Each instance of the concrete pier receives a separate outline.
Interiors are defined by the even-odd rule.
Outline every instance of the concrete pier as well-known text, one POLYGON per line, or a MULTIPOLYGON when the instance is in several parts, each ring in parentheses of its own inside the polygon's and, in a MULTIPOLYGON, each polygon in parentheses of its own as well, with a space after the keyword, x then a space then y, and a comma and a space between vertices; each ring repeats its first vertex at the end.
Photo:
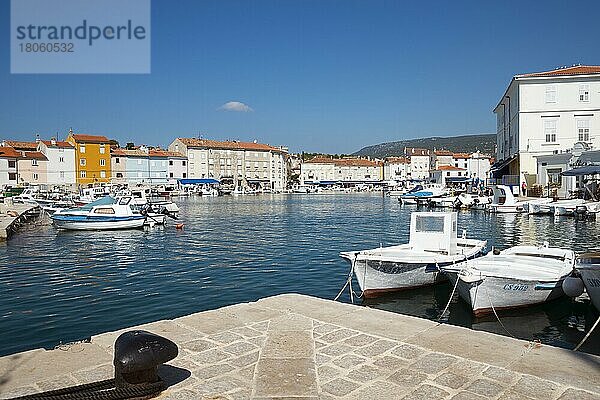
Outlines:
POLYGON ((16 232, 19 226, 35 216, 39 215, 40 210, 39 206, 28 204, 12 204, 9 197, 9 199, 5 199, 5 203, 0 203, 0 241, 6 241, 16 232), (9 212, 14 212, 17 216, 8 215, 9 212))
MULTIPOLYGON (((600 399, 600 357, 454 326, 438 324, 428 320, 295 294, 288 294, 262 299, 253 303, 240 304, 126 329, 144 329, 171 339, 180 347, 179 356, 159 371, 170 387, 158 398, 165 399, 506 399, 579 400, 600 399)), ((0 399, 113 377, 112 345, 122 330, 93 336, 90 343, 74 344, 50 351, 35 350, 0 358, 0 399)))

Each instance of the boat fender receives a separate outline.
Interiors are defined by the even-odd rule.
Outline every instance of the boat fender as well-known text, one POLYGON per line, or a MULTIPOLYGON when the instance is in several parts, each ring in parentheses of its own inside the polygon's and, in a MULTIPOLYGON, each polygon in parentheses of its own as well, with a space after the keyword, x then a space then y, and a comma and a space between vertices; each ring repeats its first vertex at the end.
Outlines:
POLYGON ((562 284, 562 288, 565 294, 569 297, 575 298, 579 296, 583 293, 584 289, 584 282, 579 277, 575 277, 569 276, 563 280, 562 284))
POLYGON ((184 226, 184 224, 182 223, 178 223, 180 224, 176 224, 175 226, 177 230, 183 230, 184 226))

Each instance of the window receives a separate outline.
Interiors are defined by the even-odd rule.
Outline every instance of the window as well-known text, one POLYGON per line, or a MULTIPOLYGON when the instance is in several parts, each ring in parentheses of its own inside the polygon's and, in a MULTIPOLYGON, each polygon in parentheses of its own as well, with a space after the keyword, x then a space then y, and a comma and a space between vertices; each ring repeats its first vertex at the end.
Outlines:
POLYGON ((186 178, 187 173, 186 175, 185 171, 182 175, 183 178, 186 178))
POLYGON ((65 180, 64 179, 65 177, 65 173, 64 171, 60 171, 59 175, 61 179, 65 180))
POLYGON ((169 160, 169 166, 173 166, 174 164, 173 165, 173 160, 169 160))
POLYGON ((16 173, 11 173, 13 172, 9 173, 9 180, 14 180, 18 179, 16 177, 16 173))
POLYGON ((555 120, 546 120, 548 121, 544 121, 544 127, 545 139, 546 143, 555 143, 556 141, 557 125, 557 121, 555 120))
POLYGON ((85 153, 85 146, 81 145, 83 146, 80 146, 80 153, 85 153))
POLYGON ((589 85, 580 85, 579 88, 579 101, 582 102, 589 102, 589 85))
POLYGON ((59 162, 62 162, 60 163, 64 162, 64 157, 59 157, 59 162))
POLYGON ((106 178, 106 171, 101 171, 100 173, 100 177, 102 178, 106 178))
POLYGON ((182 162, 182 166, 186 166, 186 162, 184 159, 182 162))
POLYGON ((118 178, 122 178, 123 176, 123 174, 121 173, 117 173, 116 176, 118 178))
POLYGON ((94 211, 94 213, 101 214, 115 214, 115 210, 112 208, 108 208, 108 207, 106 208, 96 208, 94 211))
POLYGON ((450 172, 447 172, 446 175, 447 176, 449 177, 450 176, 450 172))
POLYGON ((557 90, 555 85, 547 85, 545 91, 545 103, 556 103, 557 101, 557 90))
POLYGON ((104 159, 100 159, 100 166, 105 166, 106 164, 106 160, 104 159))
POLYGON ((32 166, 37 166, 38 164, 38 160, 36 159, 32 159, 32 166))
POLYGON ((16 160, 9 160, 8 163, 8 167, 11 168, 16 168, 16 160))
POLYGON ((140 159, 138 159, 137 162, 138 165, 141 165, 142 164, 142 160, 140 159))
POLYGON ((430 216, 416 216, 416 232, 444 232, 444 217, 430 216))
POLYGON ((194 153, 192 152, 190 152, 189 157, 189 159, 194 159, 194 153))
POLYGON ((590 139, 590 121, 586 119, 585 120, 581 119, 577 121, 578 139, 579 141, 588 142, 590 139))
POLYGON ((118 164, 120 163, 120 159, 118 158, 119 157, 115 158, 115 163, 118 164))
POLYGON ((86 171, 80 171, 80 177, 82 178, 86 178, 86 171))
POLYGON ((80 165, 82 166, 86 166, 86 160, 85 158, 81 158, 80 161, 80 165))
POLYGON ((100 145, 99 153, 101 154, 105 154, 105 149, 104 145, 100 145))
POLYGON ((174 176, 172 172, 170 173, 169 174, 170 179, 171 178, 175 177, 174 176))
POLYGON ((37 173, 33 173, 33 180, 38 180, 39 176, 37 173))
POLYGON ((548 183, 554 186, 555 187, 561 187, 562 180, 560 176, 561 171, 563 170, 559 168, 554 168, 556 169, 547 169, 548 181, 548 183))

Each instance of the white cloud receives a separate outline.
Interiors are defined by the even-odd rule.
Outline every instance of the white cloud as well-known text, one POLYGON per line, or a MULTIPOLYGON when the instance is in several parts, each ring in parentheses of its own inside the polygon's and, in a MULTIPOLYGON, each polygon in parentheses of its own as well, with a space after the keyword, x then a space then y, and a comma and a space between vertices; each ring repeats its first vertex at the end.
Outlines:
POLYGON ((245 104, 241 102, 235 101, 231 101, 224 104, 217 109, 220 110, 224 111, 243 112, 250 112, 254 111, 252 108, 245 104))

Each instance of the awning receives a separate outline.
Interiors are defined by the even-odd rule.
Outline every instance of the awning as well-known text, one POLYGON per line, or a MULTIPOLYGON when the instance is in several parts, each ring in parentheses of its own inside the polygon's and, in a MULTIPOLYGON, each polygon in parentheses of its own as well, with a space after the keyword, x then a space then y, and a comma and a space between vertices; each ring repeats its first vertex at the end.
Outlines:
POLYGON ((516 159, 518 155, 514 155, 514 156, 505 160, 496 162, 490 167, 490 171, 493 172, 498 171, 506 167, 507 166, 516 159))
POLYGON ((561 175, 566 176, 574 176, 589 175, 600 174, 600 165, 594 165, 590 166, 587 166, 576 168, 562 172, 561 175))
POLYGON ((220 182, 219 180, 211 178, 202 178, 200 179, 178 179, 178 180, 182 185, 193 184, 219 184, 220 182))

